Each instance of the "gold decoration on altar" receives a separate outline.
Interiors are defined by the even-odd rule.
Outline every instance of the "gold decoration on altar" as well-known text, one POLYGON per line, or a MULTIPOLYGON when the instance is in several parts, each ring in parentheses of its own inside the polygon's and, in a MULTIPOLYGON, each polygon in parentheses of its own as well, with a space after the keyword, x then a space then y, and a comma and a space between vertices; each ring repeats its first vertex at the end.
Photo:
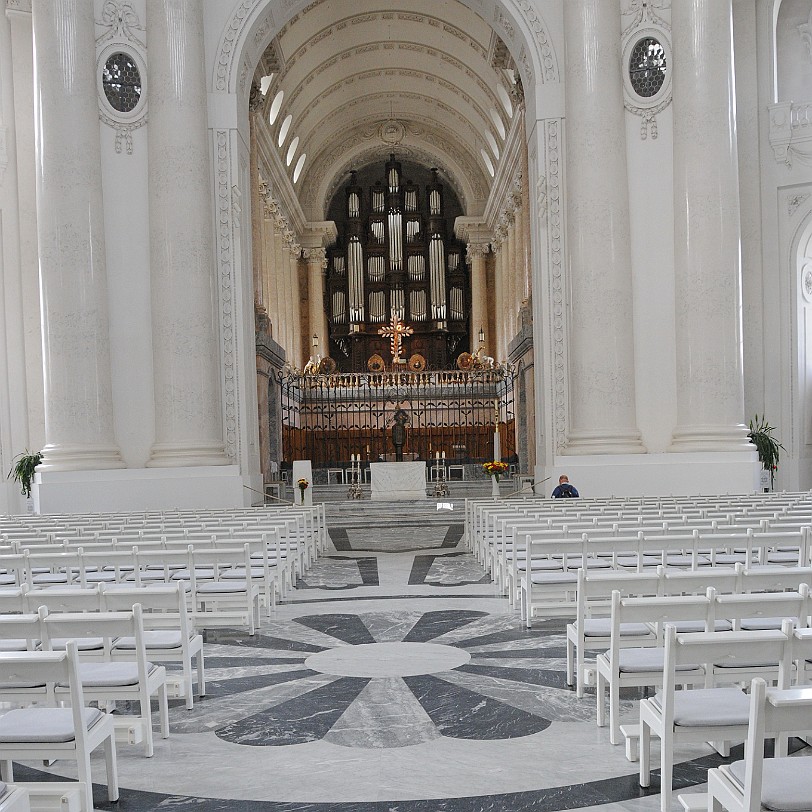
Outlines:
POLYGON ((473 361, 473 357, 469 352, 464 352, 459 355, 457 359, 456 364, 459 370, 466 371, 471 370, 473 361))
POLYGON ((381 373, 385 371, 385 364, 383 358, 378 354, 374 354, 367 360, 367 368, 370 373, 381 373))
POLYGON ((336 371, 337 367, 336 361, 332 358, 326 355, 320 362, 319 366, 319 370, 320 374, 328 375, 333 373, 336 371))
POLYGON ((423 355, 416 353, 409 358, 407 366, 410 372, 423 372, 427 366, 426 360, 423 355))
POLYGON ((378 330, 378 334, 385 337, 390 337, 390 347, 392 355, 392 361, 393 365, 398 365, 407 363, 401 356, 402 342, 405 337, 413 335, 414 331, 411 327, 404 325, 401 319, 393 316, 389 325, 382 327, 378 330))

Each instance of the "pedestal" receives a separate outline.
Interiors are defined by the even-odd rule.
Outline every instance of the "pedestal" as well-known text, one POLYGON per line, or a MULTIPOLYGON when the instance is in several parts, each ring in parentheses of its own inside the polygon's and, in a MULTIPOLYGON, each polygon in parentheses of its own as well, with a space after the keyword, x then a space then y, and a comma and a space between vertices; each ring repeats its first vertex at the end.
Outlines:
POLYGON ((313 483, 312 466, 310 460, 294 460, 292 468, 292 475, 291 486, 293 490, 294 502, 297 505, 312 506, 312 489, 313 483), (297 484, 299 479, 306 479, 309 485, 305 490, 303 495, 297 484))
POLYGON ((426 465, 424 461, 414 462, 374 463, 370 464, 371 478, 371 497, 373 501, 391 501, 426 500, 426 465))

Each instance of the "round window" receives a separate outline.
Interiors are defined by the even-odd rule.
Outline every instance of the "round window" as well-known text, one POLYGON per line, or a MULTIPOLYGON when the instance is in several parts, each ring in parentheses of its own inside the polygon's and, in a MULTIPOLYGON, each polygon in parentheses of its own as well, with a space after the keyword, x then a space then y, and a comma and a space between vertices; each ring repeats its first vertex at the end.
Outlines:
POLYGON ((632 88, 637 95, 643 98, 649 98, 657 94, 664 84, 667 67, 665 50, 660 42, 652 37, 645 37, 637 42, 632 50, 629 61, 629 75, 632 88))
POLYGON ((111 106, 117 111, 123 113, 133 112, 141 97, 142 87, 140 71, 133 57, 123 52, 115 52, 107 59, 102 70, 102 83, 105 95, 111 106))

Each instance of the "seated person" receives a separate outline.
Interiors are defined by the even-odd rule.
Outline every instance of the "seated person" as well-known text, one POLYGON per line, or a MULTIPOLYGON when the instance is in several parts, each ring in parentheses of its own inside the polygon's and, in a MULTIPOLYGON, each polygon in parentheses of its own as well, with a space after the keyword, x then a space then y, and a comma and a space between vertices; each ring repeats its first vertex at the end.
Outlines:
POLYGON ((570 484, 567 476, 562 474, 559 478, 559 483, 553 491, 552 494, 552 498, 578 498, 579 494, 576 488, 570 484))

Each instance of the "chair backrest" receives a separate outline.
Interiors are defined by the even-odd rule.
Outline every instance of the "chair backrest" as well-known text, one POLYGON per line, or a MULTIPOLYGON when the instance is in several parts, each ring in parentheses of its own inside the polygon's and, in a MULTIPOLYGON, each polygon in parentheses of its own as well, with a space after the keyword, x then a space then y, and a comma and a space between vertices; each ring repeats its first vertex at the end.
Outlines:
POLYGON ((775 592, 789 590, 797 591, 802 582, 812 587, 812 567, 792 567, 768 566, 744 571, 741 586, 741 592, 775 592))
POLYGON ((27 590, 24 596, 25 612, 36 612, 40 606, 46 606, 49 613, 74 612, 98 612, 101 608, 101 602, 100 593, 97 587, 88 588, 61 588, 35 589, 27 590))
MULTIPOLYGON (((745 631, 711 631, 692 633, 677 633, 675 625, 666 624, 664 636, 664 693, 668 690, 673 692, 680 683, 677 667, 688 664, 696 664, 704 667, 706 676, 705 687, 713 687, 713 676, 719 666, 734 667, 738 664, 749 665, 753 663, 775 663, 779 686, 788 687, 792 676, 792 648, 791 644, 792 620, 784 619, 781 630, 745 631)), ((673 696, 665 698, 673 703, 673 696)), ((673 704, 670 709, 673 714, 673 704)))
POLYGON ((743 593, 732 595, 717 595, 713 608, 713 619, 726 619, 733 622, 735 630, 743 619, 763 618, 770 619, 777 617, 798 619, 798 626, 805 627, 809 625, 810 602, 810 590, 806 584, 801 584, 798 592, 743 593))
POLYGON ((69 686, 70 704, 72 711, 76 746, 77 750, 86 748, 86 740, 88 733, 83 712, 84 700, 81 681, 79 675, 79 657, 76 643, 70 640, 64 652, 41 651, 23 652, 0 652, 0 682, 8 684, 28 684, 45 682, 48 686, 48 695, 53 697, 53 686, 58 683, 69 686))
POLYGON ((713 586, 718 594, 738 592, 743 569, 742 564, 737 564, 732 568, 720 568, 714 567, 690 570, 671 570, 665 572, 663 582, 661 586, 661 594, 666 595, 693 594, 706 594, 707 586, 713 586))
POLYGON ((39 615, 31 612, 22 614, 8 614, 0 615, 0 640, 25 640, 27 650, 34 651, 40 638, 39 615))
POLYGON ((101 590, 103 607, 108 611, 131 611, 136 604, 140 604, 142 611, 142 621, 144 629, 157 629, 176 628, 180 630, 182 638, 188 640, 191 633, 191 625, 189 619, 185 591, 182 584, 175 583, 129 588, 108 588, 103 585, 101 590))
POLYGON ((812 729, 812 687, 799 687, 781 690, 769 688, 763 678, 752 679, 749 725, 745 753, 745 769, 743 807, 748 812, 761 812, 762 781, 765 740, 782 734, 803 733, 812 729))
POLYGON ((43 649, 49 650, 53 639, 60 638, 75 641, 84 639, 103 638, 105 659, 110 659, 114 641, 117 637, 132 637, 136 641, 132 659, 138 662, 140 679, 145 685, 147 672, 142 611, 140 604, 135 604, 131 611, 113 612, 49 614, 43 606, 39 609, 41 624, 43 649))

